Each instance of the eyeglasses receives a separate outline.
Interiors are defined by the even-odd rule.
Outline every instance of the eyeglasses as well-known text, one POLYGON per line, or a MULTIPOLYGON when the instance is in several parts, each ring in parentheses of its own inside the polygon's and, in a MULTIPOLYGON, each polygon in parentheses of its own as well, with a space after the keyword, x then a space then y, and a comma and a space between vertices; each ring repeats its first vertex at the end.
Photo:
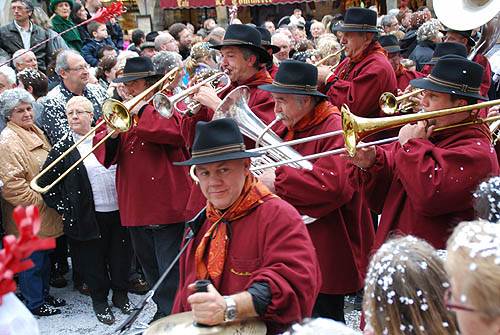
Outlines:
POLYGON ((447 308, 451 310, 454 309, 471 312, 476 312, 476 310, 472 308, 464 306, 457 305, 450 303, 452 296, 452 292, 450 288, 447 288, 444 294, 444 303, 447 308))
POLYGON ((75 68, 68 68, 67 71, 81 71, 88 70, 90 67, 91 66, 87 64, 87 65, 82 66, 75 68))
POLYGON ((66 112, 66 116, 68 116, 68 117, 73 115, 74 114, 78 116, 79 117, 80 117, 85 114, 90 114, 90 112, 81 110, 75 110, 73 111, 68 111, 66 112))

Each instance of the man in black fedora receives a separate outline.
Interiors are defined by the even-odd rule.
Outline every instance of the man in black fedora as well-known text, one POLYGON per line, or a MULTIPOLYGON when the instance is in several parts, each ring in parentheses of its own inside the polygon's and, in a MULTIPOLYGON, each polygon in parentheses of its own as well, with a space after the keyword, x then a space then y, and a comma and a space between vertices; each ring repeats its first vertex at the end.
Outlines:
MULTIPOLYGON (((172 161, 186 159, 189 154, 179 130, 180 122, 178 114, 167 120, 159 115, 151 104, 146 102, 155 92, 151 93, 128 112, 133 113, 134 125, 129 131, 112 135, 105 143, 97 148, 94 153, 98 160, 106 167, 116 164, 117 173, 116 180, 117 192, 122 224, 129 228, 133 247, 144 272, 146 280, 151 287, 156 283, 159 277, 173 260, 179 249, 186 220, 194 214, 185 209, 189 196, 191 184, 186 168, 171 165, 172 161)), ((148 57, 141 56, 127 59, 122 76, 113 81, 124 83, 129 94, 135 97, 155 83, 162 76, 155 73, 152 62, 148 57)), ((178 271, 174 270, 156 292, 153 298, 157 305, 155 319, 170 314, 178 281, 178 271)), ((94 145, 111 131, 110 127, 103 126, 98 129, 94 138, 94 145)))
MULTIPOLYGON (((472 30, 461 31, 449 29, 441 31, 445 34, 444 42, 454 42, 463 44, 467 49, 467 53, 470 54, 472 49, 476 44, 476 41, 472 37, 472 30)), ((478 51, 471 60, 481 65, 485 69, 481 85, 480 94, 483 96, 487 96, 491 83, 492 73, 491 66, 487 58, 478 51)))
MULTIPOLYGON (((368 208, 364 205, 361 194, 347 184, 346 162, 338 156, 330 155, 312 161, 312 170, 300 169, 289 166, 279 166, 276 170, 268 169, 259 177, 275 194, 295 207, 300 214, 308 216, 311 222, 306 225, 318 256, 323 280, 321 289, 313 310, 313 317, 325 317, 344 322, 344 295, 360 290, 363 285, 364 272, 368 262, 368 256, 374 237, 374 231, 368 208)), ((327 101, 327 96, 317 91, 317 69, 314 65, 294 60, 285 60, 280 65, 273 83, 261 86, 263 90, 270 92, 275 102, 275 113, 283 118, 282 122, 287 128, 283 136, 285 141, 298 139, 321 134, 341 129, 341 120, 339 110, 327 101)), ((314 154, 343 147, 344 143, 341 135, 326 138, 293 146, 302 155, 314 154)))
POLYGON ((319 84, 326 84, 322 91, 328 95, 331 103, 336 106, 347 104, 351 111, 359 116, 368 117, 377 117, 383 115, 379 107, 378 100, 382 93, 389 92, 396 94, 397 84, 394 72, 386 56, 386 52, 378 42, 379 32, 377 28, 377 15, 375 11, 364 8, 353 7, 347 10, 343 24, 332 29, 343 32, 341 43, 345 48, 345 58, 332 74, 327 67, 319 67, 319 84))
POLYGON ((398 41, 395 35, 385 35, 380 37, 379 42, 383 48, 387 51, 387 57, 395 73, 397 82, 397 86, 398 90, 405 91, 409 84, 410 80, 425 77, 425 75, 420 72, 414 70, 406 69, 401 63, 401 52, 405 50, 400 48, 398 41))
MULTIPOLYGON (((499 169, 488 126, 484 124, 455 127, 434 133, 434 129, 462 123, 472 119, 476 111, 463 111, 403 126, 400 131, 398 141, 377 147, 373 146, 358 150, 353 158, 347 157, 353 164, 351 168, 351 182, 359 186, 364 192, 367 203, 374 212, 381 213, 380 223, 376 234, 375 249, 381 246, 391 233, 416 236, 425 240, 438 249, 443 249, 454 226, 460 222, 472 220, 475 216, 472 204, 472 192, 480 181, 491 175, 498 175, 499 169)), ((486 99, 478 93, 484 69, 476 63, 455 55, 448 55, 440 58, 427 78, 414 79, 410 83, 413 87, 425 89, 423 100, 423 108, 427 112, 466 106, 486 99)))
POLYGON ((317 259, 313 245, 299 213, 285 201, 273 195, 265 185, 249 172, 250 158, 262 155, 246 151, 242 135, 235 121, 231 119, 221 119, 208 122, 201 121, 197 124, 191 159, 174 165, 193 165, 193 172, 207 201, 205 211, 190 227, 197 233, 180 261, 180 280, 173 311, 177 313, 192 310, 195 322, 207 325, 215 325, 239 319, 258 318, 267 324, 267 334, 277 334, 283 332, 292 323, 309 316, 320 287, 321 277, 317 259), (195 293, 194 284, 198 280, 211 280, 207 293, 195 293))
MULTIPOLYGON (((214 112, 225 96, 235 88, 244 85, 248 86, 250 94, 248 104, 250 108, 263 122, 267 124, 274 120, 274 116, 273 109, 274 105, 269 93, 258 89, 258 85, 267 84, 271 83, 272 79, 264 66, 272 57, 262 46, 262 39, 261 35, 257 29, 247 25, 239 24, 233 24, 228 27, 222 43, 218 45, 210 46, 214 49, 220 50, 222 56, 221 65, 221 70, 226 71, 231 81, 231 85, 229 88, 217 95, 214 89, 209 85, 200 88, 193 98, 204 106, 192 117, 187 117, 183 118, 183 127, 186 131, 185 135, 189 145, 193 144, 195 125, 199 120, 206 121, 211 120, 214 112)), ((251 146, 251 142, 247 141, 247 145, 251 146)), ((277 125, 272 129, 277 129, 277 125)))
POLYGON ((274 64, 272 55, 280 51, 280 47, 275 45, 271 45, 271 34, 268 29, 261 27, 256 27, 256 28, 260 33, 262 38, 261 42, 262 48, 264 48, 271 56, 271 57, 267 62, 265 66, 271 78, 274 78, 278 67, 274 64))
POLYGON ((442 42, 437 44, 432 57, 430 61, 422 64, 425 64, 421 71, 426 76, 431 73, 433 67, 442 56, 449 55, 457 55, 463 57, 467 57, 467 48, 463 44, 454 42, 442 42))

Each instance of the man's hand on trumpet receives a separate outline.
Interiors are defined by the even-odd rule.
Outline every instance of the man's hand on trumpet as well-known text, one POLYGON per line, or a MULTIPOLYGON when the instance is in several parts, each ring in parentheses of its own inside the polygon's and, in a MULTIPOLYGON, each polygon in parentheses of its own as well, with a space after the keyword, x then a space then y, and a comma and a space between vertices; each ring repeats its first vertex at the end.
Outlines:
POLYGON ((202 86, 201 86, 193 96, 193 99, 205 106, 215 111, 219 105, 222 101, 217 95, 217 94, 215 90, 211 85, 207 84, 202 86))
MULTIPOLYGON (((494 117, 500 115, 500 105, 496 105, 498 106, 494 106, 489 109, 487 114, 487 118, 494 117)), ((495 121, 491 121, 493 122, 488 122, 489 125, 495 121)))
MULTIPOLYGON (((422 102, 423 96, 423 90, 422 92, 415 94, 411 96, 407 99, 408 102, 414 105, 412 108, 414 113, 421 111, 423 108, 422 102)), ((416 89, 410 85, 408 86, 407 86, 403 93, 399 88, 397 92, 398 96, 399 96, 410 93, 416 89)))
POLYGON ((318 85, 322 85, 326 84, 326 80, 334 73, 328 68, 330 67, 323 65, 317 67, 318 71, 318 85))
MULTIPOLYGON (((340 156, 362 169, 367 169, 373 166, 375 162, 376 154, 376 146, 368 146, 370 147, 359 148, 356 150, 356 154, 352 157, 347 154, 341 154, 340 156)), ((358 143, 362 145, 362 142, 358 143)))
POLYGON ((258 177, 269 189, 272 193, 276 193, 275 186, 275 180, 276 178, 275 169, 271 168, 267 168, 269 169, 264 169, 262 173, 258 177))

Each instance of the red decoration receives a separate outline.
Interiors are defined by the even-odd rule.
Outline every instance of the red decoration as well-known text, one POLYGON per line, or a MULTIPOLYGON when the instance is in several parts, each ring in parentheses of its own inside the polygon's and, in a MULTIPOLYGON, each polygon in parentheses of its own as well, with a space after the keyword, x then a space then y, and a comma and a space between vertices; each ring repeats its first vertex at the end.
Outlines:
POLYGON ((123 3, 120 1, 116 1, 118 2, 113 3, 109 6, 98 9, 94 16, 93 15, 92 19, 104 24, 109 20, 113 18, 118 17, 125 13, 127 9, 123 7, 123 3))
POLYGON ((25 209, 18 205, 13 212, 13 216, 19 229, 19 237, 17 238, 13 235, 8 235, 3 238, 4 249, 0 250, 0 305, 2 302, 2 296, 9 292, 13 292, 17 289, 13 278, 15 274, 26 270, 30 268, 35 264, 28 258, 34 251, 41 250, 51 249, 55 247, 55 238, 41 239, 36 235, 40 228, 40 217, 39 212, 36 206, 31 205, 25 209))

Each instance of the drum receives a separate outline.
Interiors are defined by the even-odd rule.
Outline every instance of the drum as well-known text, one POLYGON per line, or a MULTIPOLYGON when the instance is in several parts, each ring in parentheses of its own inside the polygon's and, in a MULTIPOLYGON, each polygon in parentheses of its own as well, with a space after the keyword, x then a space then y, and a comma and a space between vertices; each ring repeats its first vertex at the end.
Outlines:
POLYGON ((168 335, 172 334, 191 335, 212 335, 216 334, 221 335, 265 335, 267 330, 266 326, 261 320, 241 320, 230 322, 215 326, 195 326, 192 312, 183 312, 185 313, 174 314, 155 321, 147 330, 143 332, 143 335, 168 335))

